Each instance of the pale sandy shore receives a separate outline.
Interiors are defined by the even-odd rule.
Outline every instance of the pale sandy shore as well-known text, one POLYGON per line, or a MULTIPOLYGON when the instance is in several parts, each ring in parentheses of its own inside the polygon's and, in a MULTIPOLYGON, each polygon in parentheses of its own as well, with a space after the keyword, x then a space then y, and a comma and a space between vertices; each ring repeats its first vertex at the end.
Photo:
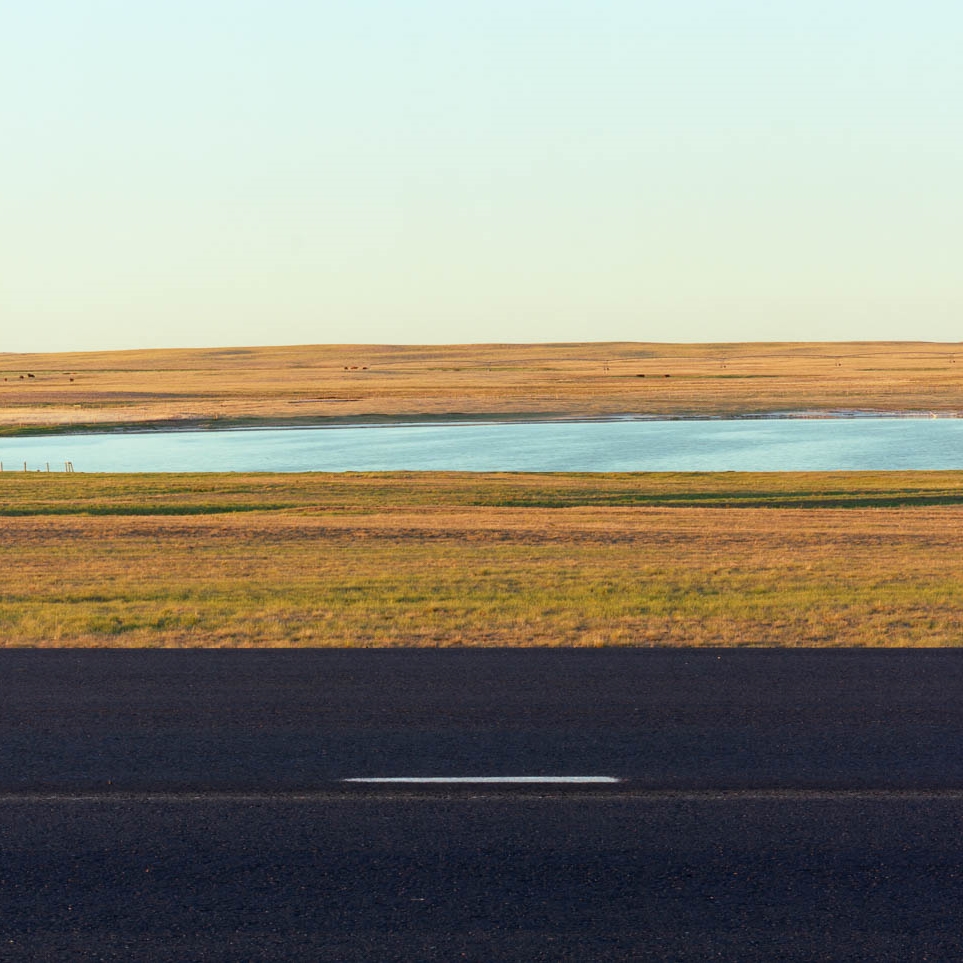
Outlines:
POLYGON ((234 432, 274 430, 412 427, 437 425, 581 423, 705 421, 872 420, 895 418, 909 420, 954 419, 963 418, 963 412, 897 411, 829 411, 774 412, 703 416, 697 415, 641 415, 629 414, 591 417, 538 415, 504 413, 489 415, 386 416, 378 419, 359 417, 339 417, 289 420, 267 418, 244 424, 188 418, 161 422, 37 424, 0 428, 0 437, 54 436, 88 434, 139 434, 201 431, 234 432))

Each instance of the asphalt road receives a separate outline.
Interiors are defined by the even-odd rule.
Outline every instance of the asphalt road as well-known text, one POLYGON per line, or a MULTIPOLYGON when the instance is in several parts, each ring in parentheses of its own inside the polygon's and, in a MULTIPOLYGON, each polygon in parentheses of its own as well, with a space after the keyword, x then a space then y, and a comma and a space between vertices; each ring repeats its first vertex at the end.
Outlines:
POLYGON ((948 651, 453 650, 449 651, 159 652, 5 651, 0 659, 0 960, 88 959, 583 960, 958 959, 963 952, 963 653, 948 651), (587 785, 349 784, 347 778, 606 776, 619 782, 587 785))

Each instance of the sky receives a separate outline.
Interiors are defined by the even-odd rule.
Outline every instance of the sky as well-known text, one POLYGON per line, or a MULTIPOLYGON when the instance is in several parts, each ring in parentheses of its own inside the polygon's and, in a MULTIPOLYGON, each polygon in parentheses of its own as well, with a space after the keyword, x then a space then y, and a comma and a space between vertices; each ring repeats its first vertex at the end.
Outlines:
POLYGON ((143 0, 0 0, 0 352, 261 344, 599 341, 960 340, 963 336, 963 123, 963 4, 950 0, 143 0))

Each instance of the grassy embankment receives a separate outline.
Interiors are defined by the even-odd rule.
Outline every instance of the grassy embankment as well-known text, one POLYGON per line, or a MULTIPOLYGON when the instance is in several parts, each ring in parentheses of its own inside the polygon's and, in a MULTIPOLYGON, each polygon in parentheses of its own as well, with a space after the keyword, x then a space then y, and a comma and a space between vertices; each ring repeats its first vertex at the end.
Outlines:
POLYGON ((963 473, 740 475, 466 475, 462 474, 292 475, 110 475, 7 473, 0 475, 0 637, 4 645, 219 646, 579 645, 628 644, 870 646, 957 645, 963 640, 963 473))
POLYGON ((432 346, 320 346, 0 355, 0 434, 133 425, 223 427, 264 424, 317 424, 423 418, 573 418, 619 416, 707 416, 762 415, 794 411, 840 411, 963 413, 963 349, 960 345, 923 343, 679 344, 577 344, 432 346))

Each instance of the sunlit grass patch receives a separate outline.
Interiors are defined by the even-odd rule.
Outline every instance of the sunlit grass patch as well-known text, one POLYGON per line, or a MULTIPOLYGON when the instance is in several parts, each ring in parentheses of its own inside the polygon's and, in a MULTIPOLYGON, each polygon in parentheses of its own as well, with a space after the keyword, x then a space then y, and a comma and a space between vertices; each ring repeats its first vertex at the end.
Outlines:
POLYGON ((431 474, 264 476, 106 476, 0 479, 0 585, 0 638, 4 645, 213 646, 598 645, 959 645, 963 639, 962 506, 954 504, 962 476, 952 472, 845 475, 578 475, 538 476, 431 474), (212 505, 211 492, 249 511, 154 513, 141 510, 151 502, 212 505), (898 507, 840 507, 834 499, 848 489, 903 500, 898 507), (802 507, 788 508, 772 504, 789 490, 802 507), (85 496, 112 511, 86 513, 85 496), (949 503, 935 506, 920 503, 936 491, 949 503), (739 507, 721 507, 715 496, 724 491, 739 507), (530 500, 528 505, 504 507, 513 498, 530 500))

